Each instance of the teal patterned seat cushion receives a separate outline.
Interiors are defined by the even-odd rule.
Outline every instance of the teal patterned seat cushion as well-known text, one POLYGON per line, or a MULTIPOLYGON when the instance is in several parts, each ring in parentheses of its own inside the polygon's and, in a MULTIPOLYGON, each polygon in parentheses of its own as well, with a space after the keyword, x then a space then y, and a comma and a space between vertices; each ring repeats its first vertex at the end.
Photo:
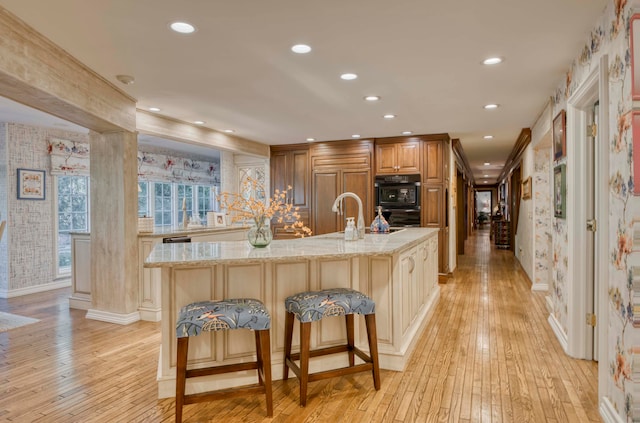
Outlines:
POLYGON ((300 322, 308 322, 317 321, 326 316, 338 316, 357 313, 365 315, 375 313, 375 302, 365 295, 355 290, 344 288, 336 288, 317 291, 302 292, 286 298, 285 305, 287 311, 295 314, 300 322))
POLYGON ((270 315, 261 301, 254 299, 228 299, 220 301, 203 301, 189 304, 183 307, 180 311, 176 326, 176 333, 178 338, 198 335, 204 331, 212 331, 238 329, 266 330, 270 328, 270 315))

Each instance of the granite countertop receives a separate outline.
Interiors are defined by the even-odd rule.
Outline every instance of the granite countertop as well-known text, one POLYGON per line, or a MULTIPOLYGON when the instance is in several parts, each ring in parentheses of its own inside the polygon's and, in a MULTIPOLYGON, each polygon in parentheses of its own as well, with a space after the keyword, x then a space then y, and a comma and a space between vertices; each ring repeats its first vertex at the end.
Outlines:
POLYGON ((342 232, 289 240, 275 240, 265 248, 254 248, 246 241, 201 242, 174 244, 159 244, 155 246, 145 261, 144 266, 149 268, 158 267, 197 267, 218 264, 245 263, 271 261, 280 261, 303 260, 314 258, 330 258, 335 257, 389 255, 411 247, 437 234, 438 229, 428 228, 409 228, 389 234, 366 234, 364 239, 356 241, 344 241, 342 232))
POLYGON ((139 232, 138 237, 162 237, 181 236, 210 233, 220 233, 248 229, 248 226, 232 225, 233 226, 221 227, 212 227, 208 226, 194 227, 189 227, 185 228, 181 227, 154 227, 154 232, 139 232))

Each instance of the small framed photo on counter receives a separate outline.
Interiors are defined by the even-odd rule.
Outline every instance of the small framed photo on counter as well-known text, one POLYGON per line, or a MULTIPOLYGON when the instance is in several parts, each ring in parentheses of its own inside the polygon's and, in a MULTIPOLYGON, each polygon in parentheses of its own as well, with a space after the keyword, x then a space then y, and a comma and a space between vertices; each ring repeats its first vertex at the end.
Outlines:
POLYGON ((218 212, 214 213, 214 226, 217 227, 226 227, 226 217, 224 213, 216 213, 218 212))

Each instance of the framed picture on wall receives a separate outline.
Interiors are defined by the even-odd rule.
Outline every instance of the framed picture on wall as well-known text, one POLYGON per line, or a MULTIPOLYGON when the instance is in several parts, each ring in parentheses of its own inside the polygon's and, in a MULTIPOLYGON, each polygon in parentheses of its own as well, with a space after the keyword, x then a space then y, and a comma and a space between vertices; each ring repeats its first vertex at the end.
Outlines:
POLYGON ((18 168, 17 171, 17 199, 34 200, 45 200, 46 196, 45 191, 45 170, 24 169, 18 168))
POLYGON ((522 182, 522 199, 531 199, 532 193, 532 179, 533 178, 529 177, 522 182))
POLYGON ((564 109, 553 119, 553 131, 552 133, 553 137, 554 159, 558 160, 566 156, 566 114, 564 109))
POLYGON ((553 195, 554 212, 554 216, 560 218, 566 218, 566 164, 562 164, 554 167, 553 195))

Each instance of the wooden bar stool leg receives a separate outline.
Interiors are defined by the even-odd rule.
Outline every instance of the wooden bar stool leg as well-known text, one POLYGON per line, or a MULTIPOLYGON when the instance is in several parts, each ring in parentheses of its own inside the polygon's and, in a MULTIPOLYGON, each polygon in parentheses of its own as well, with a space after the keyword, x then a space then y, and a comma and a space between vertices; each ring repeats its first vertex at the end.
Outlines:
POLYGON ((300 405, 304 407, 306 405, 308 381, 309 377, 310 342, 311 323, 309 322, 304 323, 300 321, 300 344, 301 342, 300 351, 300 405))
POLYGON ((261 342, 262 340, 261 335, 261 331, 254 330, 255 340, 256 358, 258 369, 258 384, 262 386, 264 385, 263 371, 262 373, 261 369, 263 368, 263 352, 261 348, 261 342))
POLYGON ((186 371, 188 351, 188 344, 189 338, 185 337, 177 338, 176 374, 175 418, 175 423, 182 423, 182 415, 186 385, 186 371))
POLYGON ((271 365, 271 357, 270 334, 270 330, 261 330, 257 332, 259 337, 260 349, 262 355, 260 361, 258 373, 263 373, 263 377, 265 389, 266 405, 268 418, 273 416, 272 382, 271 365))
POLYGON ((376 329, 375 314, 369 314, 364 316, 365 318, 370 356, 372 360, 373 367, 372 372, 373 372, 374 386, 376 390, 380 390, 380 374, 378 356, 377 333, 376 329))
POLYGON ((294 319, 294 313, 286 312, 285 321, 285 338, 284 343, 285 349, 284 353, 283 370, 283 380, 288 380, 289 370, 287 363, 287 360, 291 358, 291 350, 293 333, 294 319))
POLYGON ((349 366, 352 367, 355 365, 354 340, 354 315, 352 314, 345 315, 346 321, 347 341, 349 362, 349 366))

